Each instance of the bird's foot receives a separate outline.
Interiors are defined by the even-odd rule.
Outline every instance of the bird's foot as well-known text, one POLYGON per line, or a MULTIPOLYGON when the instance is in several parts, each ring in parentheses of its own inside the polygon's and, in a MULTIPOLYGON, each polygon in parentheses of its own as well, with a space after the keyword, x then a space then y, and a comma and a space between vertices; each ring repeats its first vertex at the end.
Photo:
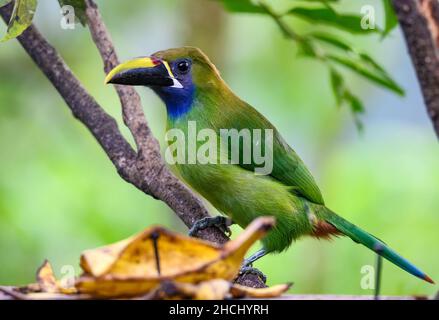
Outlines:
POLYGON ((246 265, 244 264, 241 268, 239 272, 238 277, 242 276, 246 274, 250 274, 255 275, 261 279, 264 284, 265 284, 267 279, 265 275, 259 270, 255 268, 250 265, 246 265))
POLYGON ((199 220, 195 222, 195 224, 190 228, 189 232, 189 236, 194 236, 199 232, 197 231, 203 230, 210 227, 217 227, 224 233, 228 236, 229 236, 229 238, 232 233, 229 227, 229 226, 233 224, 232 220, 226 217, 221 216, 218 216, 214 217, 207 217, 199 220))

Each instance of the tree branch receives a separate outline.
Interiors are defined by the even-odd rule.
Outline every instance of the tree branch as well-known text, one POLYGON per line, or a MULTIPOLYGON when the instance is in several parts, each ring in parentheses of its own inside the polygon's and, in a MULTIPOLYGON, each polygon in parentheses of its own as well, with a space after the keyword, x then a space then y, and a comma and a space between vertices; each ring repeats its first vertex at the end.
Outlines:
MULTIPOLYGON (((122 178, 136 186, 141 191, 165 202, 174 210, 187 226, 191 227, 196 220, 208 216, 207 211, 199 200, 178 180, 167 170, 160 155, 158 142, 154 139, 144 119, 140 120, 143 115, 138 95, 130 88, 118 87, 118 92, 122 102, 124 111, 124 118, 135 138, 140 151, 137 153, 124 138, 118 128, 115 120, 104 111, 90 94, 85 89, 53 47, 47 42, 33 24, 17 39, 25 50, 58 91, 69 107, 75 117, 87 127, 102 147, 115 166, 122 178)), ((212 228, 203 232, 201 236, 207 240, 220 243, 224 243, 227 239, 218 229, 212 228)), ((107 69, 118 62, 114 52, 104 59, 107 69)), ((10 16, 11 4, 0 9, 1 16, 7 21, 10 16)), ((109 52, 114 51, 108 43, 109 52)), ((106 41, 110 41, 107 36, 106 41)))
MULTIPOLYGON (((160 151, 158 142, 152 135, 146 121, 139 96, 136 92, 133 87, 127 86, 120 86, 116 85, 115 87, 121 102, 124 122, 131 132, 136 142, 137 148, 144 158, 153 159, 160 158, 160 151), (148 152, 152 153, 147 157, 148 152)), ((85 0, 87 21, 93 40, 100 54, 104 64, 104 71, 106 75, 115 67, 120 63, 116 53, 110 36, 98 10, 97 6, 93 1, 85 0)), ((163 163, 159 163, 160 168, 151 168, 160 171, 163 163)))
MULTIPOLYGON (((121 177, 145 193, 165 202, 189 228, 198 220, 209 216, 208 212, 199 199, 168 170, 161 156, 159 144, 152 134, 145 118, 139 97, 133 88, 124 86, 115 86, 121 102, 124 121, 134 138, 138 152, 134 150, 119 131, 116 121, 109 115, 102 108, 86 90, 72 72, 57 52, 38 31, 33 24, 22 35, 17 38, 21 45, 57 90, 72 112, 73 116, 87 127, 99 143, 116 168, 121 177)), ((87 7, 86 12, 89 28, 93 39, 101 55, 106 74, 119 63, 111 38, 102 20, 96 4, 91 0, 86 0, 87 7)), ((211 227, 199 232, 199 237, 203 239, 221 244, 229 239, 217 228, 211 227)), ((238 279, 239 283, 254 287, 262 287, 266 285, 254 274, 247 274, 238 279)), ((8 5, 0 8, 0 14, 5 21, 9 21, 12 10, 12 2, 8 5)))
POLYGON ((423 95, 427 110, 432 122, 437 135, 439 138, 439 2, 436 0, 393 0, 393 5, 406 40, 407 46, 416 71, 423 95))

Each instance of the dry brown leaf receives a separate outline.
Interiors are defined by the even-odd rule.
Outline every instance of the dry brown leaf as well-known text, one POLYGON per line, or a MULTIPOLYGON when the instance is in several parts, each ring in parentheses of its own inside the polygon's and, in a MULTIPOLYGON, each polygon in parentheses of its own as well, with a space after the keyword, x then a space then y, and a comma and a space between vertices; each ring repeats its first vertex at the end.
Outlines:
POLYGON ((254 289, 231 283, 238 273, 245 255, 253 243, 265 235, 274 226, 274 218, 258 218, 234 240, 220 246, 198 239, 185 236, 172 232, 160 227, 151 227, 137 235, 111 245, 83 252, 80 263, 85 273, 76 282, 74 288, 64 288, 56 278, 50 263, 46 260, 37 272, 37 283, 12 290, 4 289, 9 295, 18 299, 89 299, 95 297, 115 298, 122 297, 139 297, 145 299, 181 299, 214 300, 236 297, 245 297, 266 298, 279 296, 287 290, 291 285, 282 285, 260 289, 254 289))
POLYGON ((37 277, 36 275, 38 285, 41 292, 51 293, 55 293, 59 292, 58 284, 54 275, 53 269, 51 265, 48 260, 45 260, 42 265, 37 271, 37 277))
POLYGON ((215 279, 213 280, 205 281, 195 285, 187 283, 174 283, 174 290, 173 295, 170 297, 174 299, 179 298, 183 299, 206 300, 222 300, 228 296, 230 291, 231 283, 228 281, 221 279, 215 279))
POLYGON ((252 288, 244 286, 237 284, 233 284, 230 289, 230 293, 233 298, 241 298, 245 297, 254 298, 273 298, 281 296, 284 293, 292 286, 291 282, 290 284, 284 284, 276 285, 271 287, 263 288, 252 288))
POLYGON ((151 291, 165 281, 172 281, 178 283, 190 283, 194 284, 213 279, 233 280, 239 272, 244 256, 253 243, 265 235, 274 226, 274 218, 268 217, 263 217, 255 220, 234 240, 227 243, 223 246, 218 246, 209 242, 175 233, 160 227, 151 227, 137 235, 117 243, 96 249, 85 251, 81 257, 81 266, 85 272, 76 282, 76 287, 79 292, 102 297, 139 296, 151 291))
POLYGON ((45 260, 41 266, 37 269, 36 278, 37 282, 26 285, 28 286, 8 288, 2 287, 1 290, 18 300, 53 300, 76 299, 86 298, 88 297, 77 295, 72 295, 78 292, 75 287, 67 288, 63 287, 55 277, 52 266, 48 260, 45 260))
POLYGON ((155 290, 149 295, 142 297, 144 299, 171 299, 175 300, 180 299, 209 300, 221 300, 227 298, 275 298, 280 296, 288 290, 291 286, 291 284, 282 284, 267 288, 250 288, 221 279, 212 279, 214 280, 205 281, 198 284, 168 282, 162 283, 160 287, 155 290))
POLYGON ((226 298, 229 294, 231 286, 231 282, 221 279, 216 279, 214 280, 206 281, 201 283, 197 285, 197 289, 194 296, 194 300, 222 300, 226 298))

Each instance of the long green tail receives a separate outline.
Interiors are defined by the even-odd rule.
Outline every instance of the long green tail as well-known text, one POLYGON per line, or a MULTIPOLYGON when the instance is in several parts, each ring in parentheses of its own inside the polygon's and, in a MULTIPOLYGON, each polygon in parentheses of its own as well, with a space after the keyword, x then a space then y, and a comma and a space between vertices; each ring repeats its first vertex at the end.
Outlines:
POLYGON ((339 231, 352 239, 352 240, 365 246, 401 268, 411 274, 430 283, 434 284, 433 280, 423 272, 404 258, 391 249, 384 243, 380 240, 334 213, 328 209, 327 210, 324 215, 324 219, 335 227, 339 231))

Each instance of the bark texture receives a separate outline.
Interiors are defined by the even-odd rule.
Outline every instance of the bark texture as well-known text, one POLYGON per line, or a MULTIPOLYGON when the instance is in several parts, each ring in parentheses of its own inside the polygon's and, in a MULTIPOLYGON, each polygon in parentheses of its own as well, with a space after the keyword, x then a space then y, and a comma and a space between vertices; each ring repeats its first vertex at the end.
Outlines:
POLYGON ((418 77, 428 114, 430 117, 437 135, 439 137, 439 0, 392 0, 401 28, 404 34, 409 52, 418 77))

